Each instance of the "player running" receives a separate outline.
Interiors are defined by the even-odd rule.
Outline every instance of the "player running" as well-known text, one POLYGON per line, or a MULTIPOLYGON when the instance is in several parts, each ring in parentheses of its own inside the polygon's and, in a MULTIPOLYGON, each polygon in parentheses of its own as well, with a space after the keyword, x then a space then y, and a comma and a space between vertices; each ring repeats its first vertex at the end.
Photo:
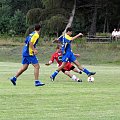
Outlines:
POLYGON ((40 25, 35 25, 35 31, 34 31, 26 37, 25 44, 23 48, 22 55, 22 62, 23 66, 19 69, 15 76, 10 79, 13 85, 16 85, 16 81, 19 76, 26 70, 28 69, 29 64, 32 64, 34 67, 34 72, 35 82, 35 86, 41 86, 45 85, 44 83, 40 82, 38 78, 39 78, 39 68, 40 68, 37 57, 35 56, 38 54, 38 50, 36 48, 37 42, 38 44, 39 35, 41 27, 40 25))
POLYGON ((65 35, 60 36, 58 39, 58 42, 59 40, 62 44, 62 56, 63 54, 62 59, 62 63, 60 67, 49 77, 54 81, 55 78, 59 72, 60 71, 62 70, 67 63, 69 60, 69 62, 73 62, 78 68, 80 70, 87 74, 89 76, 96 74, 96 72, 91 72, 85 68, 82 67, 77 60, 71 49, 71 41, 72 41, 81 36, 84 36, 82 35, 84 34, 80 33, 73 37, 71 37, 72 33, 72 28, 70 27, 69 26, 66 30, 66 31, 65 35))
MULTIPOLYGON (((69 72, 72 70, 77 73, 82 74, 82 72, 78 69, 73 66, 70 62, 67 62, 63 69, 61 71, 68 76, 73 80, 78 82, 82 82, 82 80, 78 78, 74 75, 73 75, 69 72)), ((47 66, 52 64, 54 61, 55 59, 59 67, 60 65, 61 67, 62 62, 62 58, 61 45, 57 45, 56 50, 56 52, 52 54, 50 61, 44 65, 48 65, 47 66)), ((79 56, 79 54, 76 54, 74 55, 79 56)))

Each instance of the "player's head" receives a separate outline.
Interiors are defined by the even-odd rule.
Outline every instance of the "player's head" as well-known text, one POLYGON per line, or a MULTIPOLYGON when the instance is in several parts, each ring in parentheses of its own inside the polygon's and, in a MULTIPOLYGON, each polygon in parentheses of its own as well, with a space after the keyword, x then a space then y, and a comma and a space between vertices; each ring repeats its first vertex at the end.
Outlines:
POLYGON ((72 29, 73 28, 69 27, 66 29, 66 33, 69 35, 73 34, 72 33, 72 29))
POLYGON ((57 52, 61 52, 61 45, 59 43, 56 48, 57 52))
POLYGON ((38 24, 36 24, 34 28, 36 32, 37 30, 39 32, 41 28, 42 27, 38 24))

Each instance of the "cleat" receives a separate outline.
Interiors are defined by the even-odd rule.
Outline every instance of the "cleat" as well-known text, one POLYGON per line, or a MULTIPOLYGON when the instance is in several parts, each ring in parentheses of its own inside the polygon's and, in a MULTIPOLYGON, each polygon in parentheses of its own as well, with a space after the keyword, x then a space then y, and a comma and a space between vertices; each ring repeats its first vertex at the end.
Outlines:
POLYGON ((44 86, 45 84, 39 81, 35 81, 35 86, 44 86))
POLYGON ((41 84, 35 84, 35 86, 44 86, 46 84, 43 83, 39 83, 41 84))
POLYGON ((14 86, 16 86, 16 82, 17 78, 15 77, 10 78, 11 81, 14 86))
POLYGON ((82 82, 82 80, 80 79, 78 79, 77 82, 82 82))
POLYGON ((55 78, 55 77, 50 76, 51 81, 53 82, 55 78))
POLYGON ((82 71, 80 71, 79 74, 82 74, 82 71))
POLYGON ((92 75, 95 75, 97 73, 95 72, 90 72, 88 75, 88 77, 92 75))

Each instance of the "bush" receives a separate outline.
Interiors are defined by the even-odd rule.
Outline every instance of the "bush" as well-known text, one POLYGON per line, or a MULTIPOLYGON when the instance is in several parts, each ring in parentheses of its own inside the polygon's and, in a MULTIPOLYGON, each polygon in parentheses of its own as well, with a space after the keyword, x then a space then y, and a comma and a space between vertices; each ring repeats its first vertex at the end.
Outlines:
POLYGON ((24 14, 19 10, 18 10, 16 11, 15 12, 15 13, 13 17, 12 17, 10 21, 11 29, 13 32, 14 30, 16 34, 21 34, 25 33, 27 25, 26 24, 26 18, 24 14))
POLYGON ((10 22, 10 17, 8 17, 2 16, 0 19, 0 33, 3 34, 8 33, 8 32, 10 28, 10 24, 9 20, 10 22))

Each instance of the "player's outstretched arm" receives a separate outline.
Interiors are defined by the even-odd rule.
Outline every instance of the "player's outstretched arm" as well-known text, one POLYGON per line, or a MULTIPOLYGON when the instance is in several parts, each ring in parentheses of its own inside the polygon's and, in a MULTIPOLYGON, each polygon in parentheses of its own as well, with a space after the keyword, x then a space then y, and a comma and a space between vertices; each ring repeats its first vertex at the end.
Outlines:
POLYGON ((73 40, 81 36, 83 36, 83 34, 81 33, 77 34, 76 36, 72 37, 71 41, 72 40, 73 40))
POLYGON ((55 38, 52 42, 53 43, 59 43, 59 38, 55 38))
POLYGON ((74 52, 74 54, 76 57, 80 57, 80 54, 75 54, 74 52))
POLYGON ((52 64, 52 61, 50 61, 44 65, 48 66, 52 64))

